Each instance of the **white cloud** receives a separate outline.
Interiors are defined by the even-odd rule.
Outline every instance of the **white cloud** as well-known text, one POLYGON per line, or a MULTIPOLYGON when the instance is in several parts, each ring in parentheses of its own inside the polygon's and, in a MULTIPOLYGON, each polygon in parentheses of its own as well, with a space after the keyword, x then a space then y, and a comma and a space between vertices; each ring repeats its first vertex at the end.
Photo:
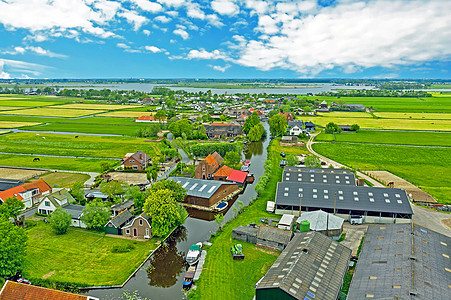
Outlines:
POLYGON ((11 50, 1 51, 0 53, 4 54, 15 55, 21 54, 22 55, 26 53, 27 52, 31 52, 31 53, 43 56, 59 58, 67 58, 67 56, 62 54, 55 53, 51 51, 38 46, 39 47, 33 46, 26 46, 24 47, 20 46, 16 46, 11 50))
POLYGON ((137 14, 136 12, 132 11, 128 10, 130 11, 124 11, 119 13, 118 15, 125 18, 127 21, 129 23, 134 25, 134 29, 135 31, 139 29, 143 24, 147 23, 148 19, 147 18, 137 14))
POLYGON ((217 71, 223 72, 223 73, 232 66, 228 64, 224 66, 214 65, 208 65, 212 68, 217 71))
POLYGON ((215 0, 211 2, 211 6, 213 10, 222 15, 227 15, 231 16, 235 15, 240 12, 238 11, 240 10, 238 6, 233 2, 235 1, 225 0, 215 0))
POLYGON ((210 14, 206 16, 206 18, 210 24, 217 27, 221 27, 225 25, 220 21, 218 16, 215 14, 210 14))
POLYGON ((204 49, 199 49, 201 50, 190 50, 186 57, 188 59, 225 59, 226 57, 227 56, 220 51, 218 50, 217 49, 210 52, 209 52, 204 49))
POLYGON ((179 35, 183 39, 185 40, 189 38, 189 36, 188 32, 184 31, 186 30, 181 29, 177 29, 173 31, 174 34, 179 35))
POLYGON ((202 20, 205 19, 206 15, 205 14, 201 9, 199 4, 195 3, 188 3, 187 6, 187 16, 193 18, 202 20))
POLYGON ((24 73, 31 74, 35 76, 39 76, 45 69, 48 69, 48 67, 43 65, 15 60, 4 59, 0 58, 0 78, 6 79, 15 77, 10 75, 13 73, 20 73, 22 78, 24 75, 24 73), (9 70, 4 70, 7 68, 9 70))
POLYGON ((9 79, 11 78, 10 74, 5 72, 4 69, 4 63, 0 58, 0 79, 9 79))
POLYGON ((179 7, 183 5, 187 1, 183 0, 158 0, 158 2, 165 5, 169 7, 179 7))
POLYGON ((148 51, 152 52, 153 53, 158 53, 163 51, 163 50, 155 46, 145 46, 144 48, 148 51))
POLYGON ((172 17, 177 17, 178 16, 178 12, 176 11, 167 11, 166 14, 172 17))
POLYGON ((145 29, 142 31, 145 35, 150 36, 151 32, 148 30, 145 29))
POLYGON ((163 7, 158 3, 146 0, 132 0, 133 3, 143 10, 146 11, 154 13, 159 12, 163 10, 163 7))
POLYGON ((165 16, 161 15, 163 16, 158 16, 153 19, 162 23, 167 23, 171 21, 171 18, 169 18, 165 16))
POLYGON ((129 49, 130 47, 130 46, 124 43, 118 43, 115 45, 119 48, 125 49, 129 49))

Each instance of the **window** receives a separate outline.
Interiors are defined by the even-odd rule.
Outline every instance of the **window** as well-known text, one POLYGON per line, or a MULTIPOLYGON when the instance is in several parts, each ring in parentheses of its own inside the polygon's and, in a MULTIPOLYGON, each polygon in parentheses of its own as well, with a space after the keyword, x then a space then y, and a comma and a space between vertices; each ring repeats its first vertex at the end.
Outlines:
POLYGON ((314 182, 314 178, 310 178, 312 179, 309 181, 314 182))
POLYGON ((132 167, 135 171, 136 169, 137 171, 138 167, 137 165, 133 165, 132 167))
POLYGON ((383 197, 388 197, 388 194, 386 193, 382 194, 385 196, 383 197))
POLYGON ((311 174, 312 179, 314 176, 314 174, 311 174))
POLYGON ((205 171, 205 167, 203 167, 202 170, 205 171))
POLYGON ((350 184, 350 182, 348 181, 346 181, 346 184, 350 184))
POLYGON ((324 178, 323 183, 327 183, 327 180, 325 179, 324 178))
POLYGON ((325 175, 323 175, 323 178, 327 178, 327 176, 325 175))
POLYGON ((324 193, 327 194, 328 192, 328 190, 324 190, 324 193))
POLYGON ((358 195, 358 192, 354 191, 353 194, 354 195, 358 195))
POLYGON ((337 174, 336 177, 336 179, 339 179, 340 178, 337 174))
POLYGON ((286 176, 290 176, 290 173, 286 173, 286 176))
POLYGON ((338 194, 342 195, 343 193, 343 191, 338 191, 338 194))
POLYGON ((358 197, 354 197, 355 202, 356 201, 359 201, 359 198, 358 197))
POLYGON ((126 233, 127 235, 130 234, 130 230, 128 229, 126 229, 126 233))
POLYGON ((344 200, 343 196, 339 196, 339 200, 344 200))
POLYGON ((302 178, 298 178, 298 181, 302 181, 302 178))
POLYGON ((368 298, 374 298, 374 294, 366 294, 365 297, 368 298))
POLYGON ((302 192, 304 190, 301 188, 299 188, 299 192, 302 192))
POLYGON ((399 204, 402 204, 402 200, 397 200, 398 205, 399 204))
POLYGON ((337 182, 335 183, 340 184, 340 181, 338 180, 335 181, 337 182))
POLYGON ((398 198, 400 198, 400 194, 396 194, 394 195, 398 198))
POLYGON ((373 280, 377 279, 377 276, 369 276, 369 279, 373 280))
POLYGON ((288 197, 288 193, 284 193, 284 196, 287 197, 288 197))
POLYGON ((49 201, 45 201, 45 206, 50 206, 50 202, 49 201))
POLYGON ((146 228, 146 236, 149 236, 149 228, 146 228))
POLYGON ((373 193, 371 192, 368 193, 369 196, 373 196, 373 193))
POLYGON ((349 176, 345 176, 345 179, 349 179, 349 176))
POLYGON ((143 226, 143 222, 140 218, 139 223, 140 224, 138 225, 143 226))
POLYGON ((285 187, 285 191, 289 191, 289 187, 285 187))
POLYGON ((390 200, 389 199, 385 199, 386 204, 387 203, 390 203, 390 200))
POLYGON ((315 198, 316 200, 317 196, 316 193, 315 195, 314 193, 313 198, 315 198))
POLYGON ((401 285, 393 285, 393 288, 400 289, 401 287, 401 285))
POLYGON ((316 193, 317 191, 317 189, 313 189, 313 193, 316 193))
POLYGON ((324 199, 329 199, 329 196, 328 195, 324 195, 324 199))
POLYGON ((374 202, 374 198, 369 198, 370 203, 371 202, 374 202))

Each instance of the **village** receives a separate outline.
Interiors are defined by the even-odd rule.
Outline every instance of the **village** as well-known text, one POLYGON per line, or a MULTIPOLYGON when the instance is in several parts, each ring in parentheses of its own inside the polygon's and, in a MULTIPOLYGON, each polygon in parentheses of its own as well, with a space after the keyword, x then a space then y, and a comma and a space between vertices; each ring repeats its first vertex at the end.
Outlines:
MULTIPOLYGON (((158 280, 158 288, 166 286, 175 300, 186 293, 190 299, 222 299, 221 293, 239 295, 240 299, 405 299, 413 297, 421 299, 446 299, 451 292, 451 230, 442 223, 451 207, 441 204, 426 192, 390 172, 356 169, 319 153, 314 143, 336 142, 344 134, 359 134, 367 119, 355 117, 374 114, 374 108, 356 103, 344 103, 342 99, 291 96, 254 98, 234 96, 171 96, 144 98, 126 105, 150 106, 147 110, 106 112, 116 117, 126 116, 139 126, 143 144, 152 144, 152 148, 123 148, 122 157, 101 166, 101 172, 52 170, 27 166, 1 166, 5 178, 0 178, 0 212, 4 238, 18 244, 5 254, 11 262, 0 274, 4 281, 0 294, 0 299, 53 299, 122 299, 125 287, 138 286, 136 299, 157 299, 146 286, 148 281, 158 280), (70 177, 77 173, 84 179, 66 185, 50 178, 64 174, 70 177), (178 262, 173 271, 164 268, 164 260, 178 262), (182 249, 170 250, 180 236, 182 249), (158 277, 158 272, 171 279, 170 284, 158 277), (196 233, 190 227, 194 223, 203 229, 196 233), (70 248, 74 258, 66 257, 65 247, 70 248), (229 292, 235 284, 244 292, 229 292), (23 178, 6 178, 14 171, 23 178), (164 251, 174 251, 171 257, 163 255, 164 251), (86 249, 85 257, 75 248, 86 249), (150 139, 152 127, 157 133, 150 139), (243 278, 241 282, 234 282, 236 277, 243 278), (184 237, 181 228, 188 231, 184 237), (105 297, 113 292, 114 298, 105 297)), ((30 157, 38 164, 44 157, 37 154, 30 157)), ((83 136, 79 133, 75 138, 82 143, 83 136)), ((44 132, 37 137, 45 139, 44 132)))

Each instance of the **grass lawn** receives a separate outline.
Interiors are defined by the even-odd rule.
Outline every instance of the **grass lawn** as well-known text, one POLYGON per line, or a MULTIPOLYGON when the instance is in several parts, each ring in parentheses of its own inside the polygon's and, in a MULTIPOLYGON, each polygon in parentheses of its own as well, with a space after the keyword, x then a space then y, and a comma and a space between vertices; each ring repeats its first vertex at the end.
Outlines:
MULTIPOLYGON (((39 136, 35 133, 22 132, 12 134, 0 135, 0 152, 36 154, 71 156, 109 158, 123 158, 126 153, 134 152, 141 150, 148 154, 152 159, 161 155, 161 150, 165 145, 161 143, 147 142, 147 139, 134 137, 108 137, 81 135, 75 138, 75 135, 41 133, 39 136)), ((32 157, 27 158, 32 160, 32 157)))
MULTIPOLYGON (((0 106, 0 111, 7 110, 19 109, 23 109, 23 107, 16 107, 12 106, 14 107, 8 106, 0 106)), ((0 103, 1 105, 1 101, 0 103)))
POLYGON ((78 117, 93 114, 104 112, 104 110, 100 110, 78 109, 71 109, 49 108, 29 108, 31 109, 26 109, 10 111, 0 111, 1 114, 23 115, 40 116, 63 117, 78 117))
POLYGON ((155 113, 151 112, 147 112, 135 111, 126 110, 122 110, 120 111, 108 112, 100 115, 100 116, 111 117, 119 117, 134 118, 138 118, 145 115, 151 115, 155 113))
POLYGON ((451 113, 415 113, 389 112, 374 112, 374 114, 378 117, 392 119, 418 119, 437 120, 442 119, 446 120, 450 120, 451 118, 451 113))
POLYGON ((15 128, 29 126, 34 126, 39 124, 41 123, 31 122, 22 122, 4 121, 0 121, 0 128, 15 128))
POLYGON ((110 164, 114 163, 119 164, 119 160, 115 161, 111 160, 93 159, 57 157, 40 157, 40 161, 33 162, 34 156, 23 155, 5 154, 0 154, 0 165, 5 166, 16 166, 34 168, 52 169, 59 170, 81 171, 90 172, 100 172, 100 162, 106 162, 110 164))
POLYGON ((0 114, 0 121, 17 121, 41 123, 57 123, 76 124, 80 123, 81 124, 90 124, 94 125, 99 124, 124 125, 130 125, 135 126, 137 125, 133 118, 119 118, 97 117, 86 117, 78 119, 58 118, 51 118, 36 116, 9 116, 0 114))
POLYGON ((138 107, 139 106, 134 106, 126 105, 128 106, 123 105, 103 104, 94 104, 78 103, 74 103, 72 104, 66 104, 58 106, 56 107, 58 108, 71 109, 83 109, 104 110, 117 110, 121 109, 138 107))
MULTIPOLYGON (((273 158, 273 169, 270 180, 263 194, 251 205, 245 208, 245 211, 234 219, 230 221, 223 227, 223 231, 211 239, 212 247, 206 247, 208 253, 206 259, 200 279, 196 282, 197 290, 190 293, 190 299, 251 299, 255 294, 254 286, 260 278, 264 276, 269 268, 276 260, 280 252, 270 251, 242 241, 232 240, 232 230, 239 225, 246 225, 250 223, 257 223, 263 217, 279 217, 274 214, 266 212, 266 202, 269 200, 274 200, 277 183, 281 180, 282 170, 279 166, 281 150, 287 153, 300 154, 305 152, 304 148, 288 147, 279 147, 279 140, 273 140, 269 148, 269 153, 273 158), (245 256, 244 261, 234 261, 229 248, 236 243, 242 243, 245 256)), ((250 186, 247 188, 254 188, 250 186)))
POLYGON ((90 176, 86 174, 77 173, 57 172, 52 172, 54 173, 49 173, 42 176, 40 177, 45 181, 52 187, 56 187, 60 188, 62 187, 71 188, 74 183, 77 182, 84 182, 90 178, 90 176))
POLYGON ((361 130, 358 132, 343 132, 335 135, 322 133, 315 138, 316 141, 333 141, 335 136, 335 142, 345 142, 368 143, 387 144, 410 145, 442 146, 447 146, 451 147, 451 133, 443 132, 420 132, 398 131, 377 131, 361 130))
POLYGON ((314 150, 323 155, 351 167, 366 170, 386 170, 407 180, 429 193, 440 203, 451 204, 451 175, 449 171, 451 164, 451 149, 429 148, 423 148, 403 146, 370 145, 366 144, 327 143, 318 143, 313 145, 314 150))
POLYGON ((32 127, 26 128, 34 131, 59 131, 66 132, 87 133, 110 134, 132 136, 136 136, 137 132, 140 128, 146 128, 148 125, 123 126, 123 125, 97 124, 70 123, 51 123, 51 124, 39 126, 32 127))
POLYGON ((335 111, 331 111, 333 112, 322 113, 318 113, 319 116, 329 117, 346 118, 373 118, 373 117, 370 113, 362 112, 347 112, 335 111))
POLYGON ((48 224, 39 221, 37 226, 31 228, 26 231, 28 237, 26 255, 24 266, 24 274, 30 279, 43 277, 52 280, 81 284, 86 286, 107 285, 121 285, 143 261, 148 256, 150 251, 156 248, 155 242, 159 239, 154 238, 146 242, 140 242, 117 238, 107 237, 103 234, 77 228, 70 227, 67 234, 61 235, 56 235, 48 224), (126 253, 115 253, 111 251, 113 246, 126 246, 133 245, 134 249, 126 253))
POLYGON ((0 98, 0 106, 9 106, 13 109, 14 107, 14 109, 18 107, 38 107, 55 105, 57 103, 53 102, 47 101, 27 100, 19 98, 0 98))

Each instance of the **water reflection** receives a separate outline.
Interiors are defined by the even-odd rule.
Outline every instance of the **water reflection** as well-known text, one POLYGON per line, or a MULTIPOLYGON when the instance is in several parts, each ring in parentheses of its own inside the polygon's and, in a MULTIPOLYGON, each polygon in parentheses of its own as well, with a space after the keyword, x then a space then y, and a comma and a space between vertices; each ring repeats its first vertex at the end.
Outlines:
MULTIPOLYGON (((218 212, 213 212, 203 211, 196 209, 191 208, 187 208, 187 211, 190 217, 193 218, 209 221, 211 221, 215 220, 215 216, 218 212)), ((238 197, 237 195, 236 197, 235 197, 228 201, 228 205, 226 209, 220 212, 221 213, 225 215, 227 214, 227 213, 231 208, 238 197)))
POLYGON ((258 141, 260 142, 254 142, 247 144, 243 147, 243 152, 246 159, 251 159, 252 157, 253 156, 258 155, 262 155, 263 153, 263 141, 258 141))
POLYGON ((186 270, 185 253, 178 250, 176 246, 178 242, 186 241, 187 237, 187 229, 183 226, 177 229, 171 236, 149 260, 149 265, 147 269, 147 276, 149 280, 149 286, 164 287, 162 288, 170 287, 176 284, 179 275, 186 270))

